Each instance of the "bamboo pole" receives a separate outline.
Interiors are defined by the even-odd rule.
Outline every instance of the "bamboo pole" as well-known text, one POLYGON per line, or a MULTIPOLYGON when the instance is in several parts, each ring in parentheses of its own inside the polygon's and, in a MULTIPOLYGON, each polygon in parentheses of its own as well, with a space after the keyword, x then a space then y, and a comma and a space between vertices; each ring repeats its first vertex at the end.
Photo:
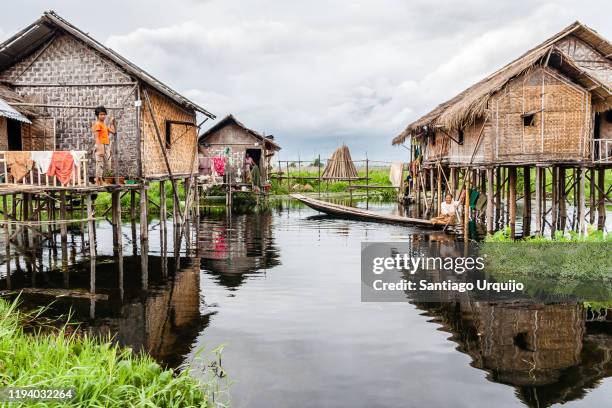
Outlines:
POLYGON ((589 171, 590 180, 589 181, 589 222, 592 226, 595 222, 595 207, 596 209, 595 202, 596 202, 595 197, 595 171, 592 167, 589 171))
POLYGON ((542 216, 541 223, 541 229, 540 233, 543 235, 545 230, 546 222, 547 204, 546 206, 547 188, 547 181, 546 183, 547 173, 546 168, 541 168, 541 218, 542 216))
POLYGON ((143 183, 141 188, 140 195, 140 231, 141 245, 148 240, 148 210, 147 187, 146 183, 143 183))
POLYGON ((516 171, 516 167, 508 167, 509 187, 508 204, 509 212, 509 221, 511 238, 514 239, 516 231, 516 171))
POLYGON ((605 226, 606 219, 605 198, 605 193, 604 189, 605 181, 605 168, 601 167, 598 170, 598 176, 597 181, 599 194, 598 197, 598 229, 603 230, 605 226))
MULTIPOLYGON (((558 167, 558 181, 559 185, 558 190, 558 203, 559 219, 558 230, 564 231, 566 227, 567 223, 567 213, 566 202, 567 198, 566 189, 566 169, 562 167, 558 167)), ((575 175, 575 169, 574 172, 575 175)))
POLYGON ((555 166, 551 166, 552 178, 552 182, 551 180, 552 188, 552 192, 551 215, 551 236, 555 236, 554 235, 557 229, 557 225, 558 215, 557 211, 558 205, 558 196, 559 198, 558 189, 558 171, 557 173, 558 168, 555 166))
POLYGON ((523 236, 529 236, 531 228, 531 181, 530 166, 523 166, 523 175, 524 185, 523 192, 524 196, 523 223, 523 236))
POLYGON ((542 214, 542 169, 539 167, 535 167, 535 177, 536 175, 535 184, 535 193, 536 209, 535 224, 536 232, 535 230, 536 235, 542 235, 542 218, 541 220, 542 214))
POLYGON ((578 226, 580 234, 586 234, 586 219, 585 214, 586 210, 585 203, 585 169, 579 167, 576 169, 578 178, 578 184, 577 182, 578 192, 578 226))
POLYGON ((464 233, 465 241, 468 241, 469 237, 469 230, 470 208, 470 193, 469 195, 470 184, 469 169, 467 168, 465 169, 464 178, 465 193, 464 196, 464 212, 463 216, 464 220, 463 219, 464 233))
POLYGON ((437 215, 441 213, 442 195, 442 169, 440 165, 438 163, 437 176, 437 215))
POLYGON ((487 197, 486 212, 486 219, 487 233, 492 233, 494 228, 493 225, 493 193, 494 195, 493 186, 493 168, 486 168, 486 187, 487 185, 486 192, 487 197))
POLYGON ((318 196, 320 199, 321 191, 321 157, 319 153, 318 158, 318 196))

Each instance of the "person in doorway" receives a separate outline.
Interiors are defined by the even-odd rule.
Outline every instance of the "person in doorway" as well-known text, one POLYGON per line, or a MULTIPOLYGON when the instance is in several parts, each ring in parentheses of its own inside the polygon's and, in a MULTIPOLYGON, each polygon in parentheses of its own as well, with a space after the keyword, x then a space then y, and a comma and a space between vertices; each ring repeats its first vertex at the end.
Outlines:
POLYGON ((431 219, 432 223, 436 224, 447 225, 454 223, 455 219, 455 215, 460 201, 453 200, 452 194, 446 194, 445 201, 441 203, 440 215, 431 219))
POLYGON ((112 115, 109 119, 109 127, 105 123, 107 112, 104 106, 100 106, 95 109, 96 122, 92 126, 92 130, 95 142, 95 158, 96 162, 95 173, 95 181, 96 185, 104 185, 103 178, 108 164, 107 156, 110 152, 110 140, 109 133, 116 134, 115 121, 112 115))
POLYGON ((244 163, 245 182, 250 183, 252 182, 252 170, 255 165, 255 162, 251 156, 247 153, 246 153, 244 163))

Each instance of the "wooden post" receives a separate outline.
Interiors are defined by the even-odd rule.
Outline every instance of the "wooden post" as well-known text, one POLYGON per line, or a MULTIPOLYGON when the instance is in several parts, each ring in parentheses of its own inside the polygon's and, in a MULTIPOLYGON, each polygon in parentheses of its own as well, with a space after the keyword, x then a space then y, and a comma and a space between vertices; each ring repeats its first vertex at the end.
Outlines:
POLYGON ((605 184, 605 168, 601 166, 598 170, 598 177, 597 181, 598 187, 598 229, 603 230, 605 226, 606 219, 605 196, 605 192, 604 188, 605 184))
POLYGON ((546 180, 547 176, 547 171, 545 167, 541 169, 541 218, 542 216, 541 223, 541 228, 540 232, 542 236, 545 230, 546 224, 546 218, 547 206, 546 202, 547 196, 547 184, 546 180))
POLYGON ((140 193, 140 232, 141 244, 146 241, 148 241, 148 202, 147 185, 143 182, 140 193))
POLYGON ((558 167, 558 180, 559 186, 557 191, 558 195, 558 205, 559 217, 558 230, 564 231, 566 227, 567 222, 566 197, 566 169, 563 167, 558 167))
POLYGON ((130 218, 132 222, 135 222, 136 218, 136 191, 132 189, 130 192, 130 218))
POLYGON ((318 156, 318 196, 320 199, 321 191, 321 164, 320 153, 318 156))
POLYGON ((440 165, 438 165, 437 174, 437 211, 436 215, 438 215, 441 213, 442 195, 442 169, 440 165))
POLYGON ((121 199, 119 190, 115 189, 112 193, 112 213, 113 235, 113 243, 116 249, 121 246, 121 199))
POLYGON ((431 213, 435 216, 436 216, 440 213, 437 213, 433 214, 434 194, 434 173, 433 169, 429 169, 429 180, 430 200, 430 205, 431 213))
POLYGON ((487 233, 491 234, 494 230, 493 223, 493 193, 494 195, 493 188, 493 168, 486 168, 486 193, 487 197, 486 210, 486 221, 487 233))
POLYGON ((495 170, 495 187, 496 191, 495 200, 495 216, 497 226, 501 225, 500 219, 501 215, 501 203, 502 187, 501 168, 496 166, 495 170))
POLYGON ((558 190, 558 169, 555 165, 551 167, 552 177, 551 185, 552 189, 551 216, 551 236, 555 237, 554 236, 557 229, 557 221, 558 195, 559 197, 558 190))
POLYGON ((457 193, 456 188, 457 190, 456 181, 456 168, 451 166, 450 170, 449 183, 450 185, 448 186, 449 192, 453 197, 453 201, 457 199, 456 195, 457 193))
POLYGON ((508 211, 511 238, 514 239, 516 230, 516 171, 516 167, 509 167, 508 170, 509 183, 508 206, 509 210, 508 211))
POLYGON ((288 193, 291 193, 291 188, 289 174, 289 161, 287 161, 286 166, 287 173, 286 175, 287 179, 288 193))
MULTIPOLYGON (((510 174, 511 171, 509 167, 505 169, 507 176, 508 181, 506 185, 506 189, 505 198, 507 203, 509 203, 510 197, 510 191, 511 187, 509 182, 510 174)), ((510 209, 508 204, 505 210, 506 222, 509 226, 510 220, 510 209)), ((516 176, 515 179, 516 181, 516 176)))
POLYGON ((160 201, 160 219, 161 227, 164 231, 166 229, 167 213, 166 197, 165 186, 165 182, 166 181, 163 180, 159 181, 160 201))
POLYGON ((542 230, 542 169, 539 167, 535 167, 535 193, 536 209, 535 224, 536 232, 535 230, 536 235, 541 235, 543 231, 542 230))
POLYGON ((61 224, 60 228, 61 234, 61 244, 63 253, 67 251, 67 226, 66 222, 67 218, 66 213, 66 193, 63 189, 60 193, 60 214, 61 224))
POLYGON ((580 167, 576 169, 578 180, 577 179, 578 197, 578 224, 579 234, 586 234, 586 222, 585 191, 585 169, 580 167))
MULTIPOLYGON (((366 152, 366 160, 365 158, 366 164, 366 207, 369 208, 369 160, 366 152)), ((402 172, 402 181, 403 179, 403 170, 402 172)))
POLYGON ((531 224, 531 187, 530 166, 524 166, 523 168, 524 190, 523 188, 524 198, 523 221, 523 236, 530 236, 531 224))
POLYGON ((469 195, 470 184, 469 169, 467 168, 465 169, 464 184, 465 188, 464 201, 463 228, 464 226, 464 239, 466 242, 469 238, 469 230, 470 208, 470 193, 469 195))
POLYGON ((595 171, 592 167, 589 171, 590 180, 589 183, 589 223, 594 226, 595 220, 595 193, 595 171))

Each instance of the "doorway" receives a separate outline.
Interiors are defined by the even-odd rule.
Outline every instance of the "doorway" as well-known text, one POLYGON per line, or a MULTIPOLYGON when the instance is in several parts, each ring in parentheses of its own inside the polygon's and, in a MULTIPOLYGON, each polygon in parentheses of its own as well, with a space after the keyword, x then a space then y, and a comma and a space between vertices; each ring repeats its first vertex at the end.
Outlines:
POLYGON ((8 150, 13 151, 21 151, 22 149, 21 122, 11 119, 7 119, 7 126, 8 146, 8 150))

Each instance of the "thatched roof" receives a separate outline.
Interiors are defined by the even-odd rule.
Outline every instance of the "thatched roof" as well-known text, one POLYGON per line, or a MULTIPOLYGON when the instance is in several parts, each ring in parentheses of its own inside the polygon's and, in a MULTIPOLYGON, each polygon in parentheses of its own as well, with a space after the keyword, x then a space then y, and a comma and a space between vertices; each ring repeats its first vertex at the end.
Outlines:
POLYGON ((260 141, 265 143, 267 150, 271 150, 278 151, 282 148, 273 140, 273 136, 271 135, 266 136, 256 131, 246 127, 244 124, 239 121, 231 114, 230 114, 218 122, 199 136, 199 143, 204 143, 207 137, 214 133, 220 129, 228 125, 235 124, 249 134, 260 141))
POLYGON ((590 46, 608 60, 612 57, 612 44, 606 39, 580 22, 576 22, 536 47, 528 51, 515 60, 465 90, 453 98, 441 104, 433 110, 412 123, 399 135, 393 139, 392 144, 401 144, 408 138, 422 133, 422 126, 438 127, 450 130, 457 129, 470 124, 477 118, 483 116, 489 100, 495 93, 499 91, 511 80, 527 71, 538 64, 549 63, 553 60, 549 57, 554 54, 561 57, 557 68, 563 68, 565 73, 569 75, 594 93, 594 102, 602 106, 612 106, 612 84, 603 82, 592 75, 554 45, 569 35, 573 35, 590 46))
POLYGON ((216 116, 177 92, 111 49, 105 46, 58 15, 53 11, 47 11, 39 19, 4 42, 0 44, 0 72, 13 65, 18 61, 26 57, 48 41, 59 32, 69 34, 84 43, 115 63, 131 75, 184 107, 195 110, 213 119, 216 116))

